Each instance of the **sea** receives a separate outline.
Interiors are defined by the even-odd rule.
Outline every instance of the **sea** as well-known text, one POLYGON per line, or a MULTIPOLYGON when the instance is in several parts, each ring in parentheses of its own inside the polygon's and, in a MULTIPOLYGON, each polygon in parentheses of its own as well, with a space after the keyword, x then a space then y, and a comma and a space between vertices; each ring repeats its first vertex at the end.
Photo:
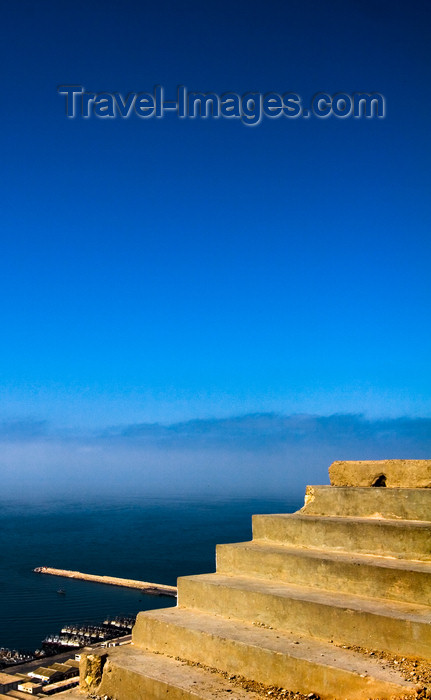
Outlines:
POLYGON ((32 652, 41 647, 42 640, 49 634, 58 634, 64 624, 98 624, 108 617, 133 617, 140 611, 176 605, 175 598, 146 595, 137 590, 33 573, 35 567, 48 566, 101 575, 108 575, 174 585, 178 576, 211 572, 215 571, 215 547, 217 543, 251 540, 251 515, 257 513, 293 512, 302 506, 302 498, 273 498, 173 497, 140 497, 105 498, 102 502, 65 500, 24 502, 0 499, 0 647, 32 652), (57 594, 61 588, 66 594, 57 594))

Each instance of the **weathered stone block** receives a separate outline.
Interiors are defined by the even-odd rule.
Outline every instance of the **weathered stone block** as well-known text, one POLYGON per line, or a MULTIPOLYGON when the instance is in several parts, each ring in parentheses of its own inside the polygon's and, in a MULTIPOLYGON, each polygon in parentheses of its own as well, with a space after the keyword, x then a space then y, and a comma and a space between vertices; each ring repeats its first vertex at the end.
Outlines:
POLYGON ((431 488, 431 460, 420 460, 390 459, 392 460, 364 461, 336 461, 329 468, 330 481, 332 486, 348 487, 362 487, 383 486, 397 488, 431 488))
POLYGON ((102 680, 103 670, 107 657, 107 653, 96 653, 94 654, 82 655, 80 663, 80 687, 82 690, 91 691, 97 688, 102 680))

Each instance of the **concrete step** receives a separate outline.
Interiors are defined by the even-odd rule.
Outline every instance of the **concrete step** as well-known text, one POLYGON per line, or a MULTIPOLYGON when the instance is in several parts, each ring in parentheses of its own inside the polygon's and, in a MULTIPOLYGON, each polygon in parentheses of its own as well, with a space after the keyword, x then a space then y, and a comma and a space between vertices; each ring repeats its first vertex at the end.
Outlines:
POLYGON ((305 504, 300 512, 309 515, 324 515, 346 517, 361 517, 429 521, 431 517, 431 488, 412 489, 398 488, 360 488, 325 486, 306 486, 305 504))
POLYGON ((342 644, 357 645, 361 647, 382 650, 404 655, 417 655, 431 659, 431 607, 367 598, 339 592, 330 592, 307 587, 253 578, 247 576, 237 577, 218 574, 204 575, 178 578, 178 602, 180 607, 242 620, 256 624, 264 624, 276 629, 285 630, 342 644))
MULTIPOLYGON (((160 700, 168 696, 170 700, 212 700, 229 697, 241 700, 258 700, 260 696, 253 692, 245 690, 220 674, 195 666, 191 666, 177 659, 131 647, 126 648, 109 648, 103 669, 102 682, 97 688, 92 688, 92 698, 96 692, 98 697, 107 696, 116 700, 160 700)), ((81 700, 85 700, 81 694, 81 700)))
POLYGON ((278 686, 304 693, 316 692, 324 699, 367 700, 372 697, 389 698, 393 695, 414 694, 413 686, 398 674, 355 652, 291 633, 257 627, 249 623, 179 608, 172 608, 139 613, 132 633, 135 646, 163 654, 177 656, 224 670, 231 674, 239 674, 261 683, 278 686))
POLYGON ((318 549, 309 549, 257 540, 249 542, 216 545, 217 572, 227 575, 244 575, 271 580, 278 580, 299 585, 303 583, 314 588, 339 591, 341 585, 344 592, 399 601, 431 605, 431 562, 422 562, 388 558, 363 554, 351 554, 318 549))
POLYGON ((300 546, 330 550, 373 554, 408 559, 431 561, 431 522, 391 520, 363 518, 303 515, 297 514, 253 515, 253 538, 300 546))
POLYGON ((372 487, 379 483, 384 485, 388 488, 431 488, 431 460, 387 459, 386 460, 338 461, 332 463, 329 468, 330 482, 332 486, 353 487, 372 487))

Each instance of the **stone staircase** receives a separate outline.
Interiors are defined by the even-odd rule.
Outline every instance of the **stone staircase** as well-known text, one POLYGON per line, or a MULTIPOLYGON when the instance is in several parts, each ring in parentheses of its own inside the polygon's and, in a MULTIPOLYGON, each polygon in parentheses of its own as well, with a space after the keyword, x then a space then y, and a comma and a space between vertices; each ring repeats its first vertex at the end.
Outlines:
POLYGON ((323 699, 366 700, 370 698, 415 697, 415 685, 371 656, 348 648, 352 646, 404 656, 418 656, 431 661, 431 461, 390 461, 381 462, 335 463, 330 467, 331 485, 307 487, 304 507, 296 514, 262 515, 253 516, 253 540, 247 542, 217 546, 217 573, 178 579, 178 607, 139 613, 133 632, 133 646, 114 650, 91 659, 92 669, 84 660, 81 687, 120 700, 157 700, 168 696, 172 700, 193 700, 228 697, 241 699, 259 697, 254 692, 232 684, 231 676, 242 676, 265 686, 280 687, 307 695, 313 693, 323 699), (371 487, 375 481, 387 487, 371 487))

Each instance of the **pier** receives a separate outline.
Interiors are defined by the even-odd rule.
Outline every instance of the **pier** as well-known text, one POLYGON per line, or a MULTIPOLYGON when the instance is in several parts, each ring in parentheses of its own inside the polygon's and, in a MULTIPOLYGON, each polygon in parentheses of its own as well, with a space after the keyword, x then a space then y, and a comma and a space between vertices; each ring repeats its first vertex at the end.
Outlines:
POLYGON ((143 593, 153 595, 160 595, 173 597, 177 597, 177 587, 163 584, 159 584, 136 580, 126 579, 110 576, 105 576, 83 573, 76 571, 66 570, 43 566, 34 568, 34 573, 46 574, 68 578, 85 580, 92 582, 138 589, 143 593))

